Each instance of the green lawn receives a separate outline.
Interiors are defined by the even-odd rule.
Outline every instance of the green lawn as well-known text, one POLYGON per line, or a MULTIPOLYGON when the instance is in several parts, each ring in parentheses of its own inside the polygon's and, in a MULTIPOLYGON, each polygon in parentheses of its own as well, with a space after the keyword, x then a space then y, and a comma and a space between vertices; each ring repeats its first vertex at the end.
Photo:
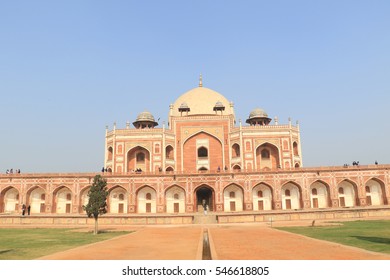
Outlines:
POLYGON ((84 232, 74 229, 48 228, 43 229, 41 228, 17 229, 3 228, 5 229, 0 229, 0 260, 24 260, 33 259, 60 251, 63 251, 75 247, 105 240, 121 235, 129 233, 130 232, 102 232, 97 235, 93 235, 91 232, 84 232))
POLYGON ((321 226, 309 227, 280 227, 278 229, 315 238, 343 244, 346 245, 357 247, 372 251, 390 254, 390 220, 377 220, 375 221, 361 221, 341 222, 340 225, 321 226))

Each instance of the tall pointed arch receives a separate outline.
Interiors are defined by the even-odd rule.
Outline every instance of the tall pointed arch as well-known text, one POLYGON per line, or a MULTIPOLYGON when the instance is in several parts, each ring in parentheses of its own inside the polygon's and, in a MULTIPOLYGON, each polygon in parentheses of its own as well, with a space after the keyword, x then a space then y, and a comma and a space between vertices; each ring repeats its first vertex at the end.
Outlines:
POLYGON ((273 144, 267 142, 260 145, 256 148, 256 162, 257 168, 258 170, 267 169, 276 169, 280 166, 280 162, 279 151, 278 147, 273 144))
POLYGON ((223 192, 224 204, 224 211, 227 212, 239 212, 243 211, 244 207, 244 191, 242 187, 237 184, 232 183, 234 184, 230 184, 224 188, 223 192))
POLYGON ((215 136, 207 132, 200 131, 187 138, 184 142, 182 148, 182 163, 183 170, 194 171, 200 170, 202 168, 209 170, 215 171, 224 167, 224 152, 222 142, 215 136))
POLYGON ((138 146, 131 148, 126 154, 126 160, 127 172, 131 172, 137 170, 147 171, 151 171, 151 158, 151 154, 149 150, 144 147, 140 146, 138 146))
POLYGON ((185 195, 186 197, 185 191, 183 188, 177 185, 173 185, 168 188, 165 193, 165 198, 166 212, 169 213, 185 213, 185 195))
POLYGON ((71 189, 66 186, 61 186, 57 188, 56 188, 53 193, 53 200, 52 204, 53 206, 53 210, 51 210, 55 213, 62 214, 68 214, 72 213, 72 203, 73 195, 71 189))
POLYGON ((253 210, 256 211, 268 210, 272 210, 273 208, 273 188, 269 185, 265 183, 258 183, 260 184, 255 185, 252 191, 253 210))
POLYGON ((286 210, 294 209, 302 209, 303 205, 302 194, 302 189, 297 183, 290 181, 283 185, 281 190, 282 196, 282 208, 286 210))
POLYGON ((12 186, 9 186, 2 190, 0 194, 0 213, 17 213, 19 210, 19 203, 20 197, 18 189, 12 186))

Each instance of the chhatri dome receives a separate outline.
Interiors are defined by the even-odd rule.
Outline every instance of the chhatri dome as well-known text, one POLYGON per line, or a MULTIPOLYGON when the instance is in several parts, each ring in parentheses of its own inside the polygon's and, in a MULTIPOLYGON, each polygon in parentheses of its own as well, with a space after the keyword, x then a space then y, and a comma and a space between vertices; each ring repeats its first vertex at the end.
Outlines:
POLYGON ((171 116, 181 116, 182 112, 186 112, 186 115, 215 115, 216 111, 223 112, 224 115, 229 115, 234 114, 233 103, 228 101, 224 96, 217 92, 208 88, 203 87, 202 80, 202 76, 200 76, 199 85, 198 87, 190 90, 185 93, 178 98, 171 106, 171 116))
POLYGON ((154 116, 149 112, 147 111, 143 111, 145 112, 141 112, 137 117, 135 122, 133 122, 133 125, 137 128, 152 128, 158 125, 158 124, 155 120, 154 116))
POLYGON ((263 109, 259 108, 255 108, 255 109, 251 111, 247 120, 245 122, 251 125, 268 125, 271 121, 272 119, 268 117, 268 115, 263 109))

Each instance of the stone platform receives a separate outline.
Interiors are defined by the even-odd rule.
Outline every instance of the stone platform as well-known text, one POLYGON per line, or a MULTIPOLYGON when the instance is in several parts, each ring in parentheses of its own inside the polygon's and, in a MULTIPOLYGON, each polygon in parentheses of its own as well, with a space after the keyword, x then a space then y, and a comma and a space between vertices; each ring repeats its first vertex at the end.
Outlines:
MULTIPOLYGON (((117 215, 107 214, 99 217, 99 224, 104 225, 176 225, 209 224, 256 223, 269 222, 328 220, 374 218, 390 218, 390 205, 378 207, 365 207, 326 209, 296 210, 251 211, 237 212, 208 212, 207 216, 202 213, 186 214, 118 214, 117 215)), ((36 214, 28 216, 0 214, 0 226, 40 225, 65 226, 86 226, 94 224, 94 220, 83 215, 79 214, 75 215, 69 214, 36 214)))

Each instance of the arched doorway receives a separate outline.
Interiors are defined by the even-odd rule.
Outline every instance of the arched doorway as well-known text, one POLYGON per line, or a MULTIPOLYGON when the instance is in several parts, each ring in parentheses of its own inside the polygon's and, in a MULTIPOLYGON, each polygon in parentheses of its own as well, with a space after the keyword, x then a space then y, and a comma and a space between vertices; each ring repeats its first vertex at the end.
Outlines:
POLYGON ((224 211, 227 212, 238 212, 243 211, 243 198, 244 196, 243 191, 241 187, 235 184, 232 184, 225 188, 223 193, 224 199, 224 211))
POLYGON ((301 188, 297 185, 291 182, 288 182, 288 183, 282 186, 282 209, 286 210, 297 209, 301 209, 303 204, 302 199, 301 188))
POLYGON ((119 186, 115 186, 109 191, 108 200, 109 209, 109 213, 114 214, 122 214, 127 213, 127 196, 128 198, 127 192, 123 187, 119 186))
POLYGON ((191 171, 199 170, 202 171, 201 168, 206 168, 206 170, 215 170, 224 166, 223 162, 223 158, 221 156, 223 153, 222 142, 216 137, 206 132, 200 132, 191 136, 184 141, 183 146, 182 153, 182 161, 184 166, 181 167, 182 170, 191 171))
POLYGON ((279 151, 277 147, 276 146, 269 143, 265 143, 256 148, 256 159, 257 169, 260 170, 267 169, 265 170, 272 169, 277 169, 280 164, 279 155, 279 151))
POLYGON ((329 186, 323 182, 321 181, 315 181, 310 187, 310 198, 311 208, 326 208, 331 206, 331 203, 329 193, 329 186))
POLYGON ((195 191, 196 195, 196 202, 195 208, 197 212, 203 212, 204 208, 203 209, 203 205, 207 205, 207 207, 209 211, 213 211, 214 209, 214 192, 212 188, 206 185, 202 185, 195 191))
POLYGON ((53 213, 62 214, 68 214, 72 213, 72 194, 71 190, 67 187, 66 186, 62 186, 58 188, 53 192, 53 201, 52 205, 53 213))
POLYGON ((36 186, 28 191, 27 194, 27 199, 28 203, 31 207, 31 212, 32 214, 41 213, 45 213, 46 211, 46 194, 44 189, 38 186, 36 186))
POLYGON ((238 172, 241 171, 241 167, 240 166, 236 164, 236 165, 233 166, 233 170, 234 172, 238 172))
POLYGON ((145 186, 138 190, 137 195, 137 212, 140 213, 156 213, 157 211, 157 195, 156 190, 149 186, 145 186))
POLYGON ((253 210, 256 211, 268 210, 272 210, 273 206, 273 201, 272 188, 264 183, 260 183, 253 188, 252 192, 253 210))
POLYGON ((185 190, 178 186, 172 186, 167 190, 165 194, 166 204, 166 212, 169 213, 185 213, 185 190))
POLYGON ((150 168, 150 155, 149 151, 145 148, 138 146, 136 146, 127 152, 127 172, 129 172, 137 170, 137 169, 143 171, 151 171, 150 168))
POLYGON ((366 182, 365 186, 366 196, 366 205, 369 206, 376 206, 386 204, 385 201, 385 196, 383 195, 385 192, 384 184, 379 180, 378 180, 374 178, 366 182))
POLYGON ((337 187, 339 202, 339 206, 342 207, 350 207, 359 206, 358 202, 359 202, 357 194, 358 193, 357 188, 357 186, 353 183, 347 180, 345 180, 340 183, 339 183, 337 187))
POLYGON ((0 195, 0 200, 1 198, 0 205, 0 213, 4 212, 5 213, 14 213, 18 212, 19 208, 19 193, 17 189, 13 187, 9 187, 4 190, 0 195))

